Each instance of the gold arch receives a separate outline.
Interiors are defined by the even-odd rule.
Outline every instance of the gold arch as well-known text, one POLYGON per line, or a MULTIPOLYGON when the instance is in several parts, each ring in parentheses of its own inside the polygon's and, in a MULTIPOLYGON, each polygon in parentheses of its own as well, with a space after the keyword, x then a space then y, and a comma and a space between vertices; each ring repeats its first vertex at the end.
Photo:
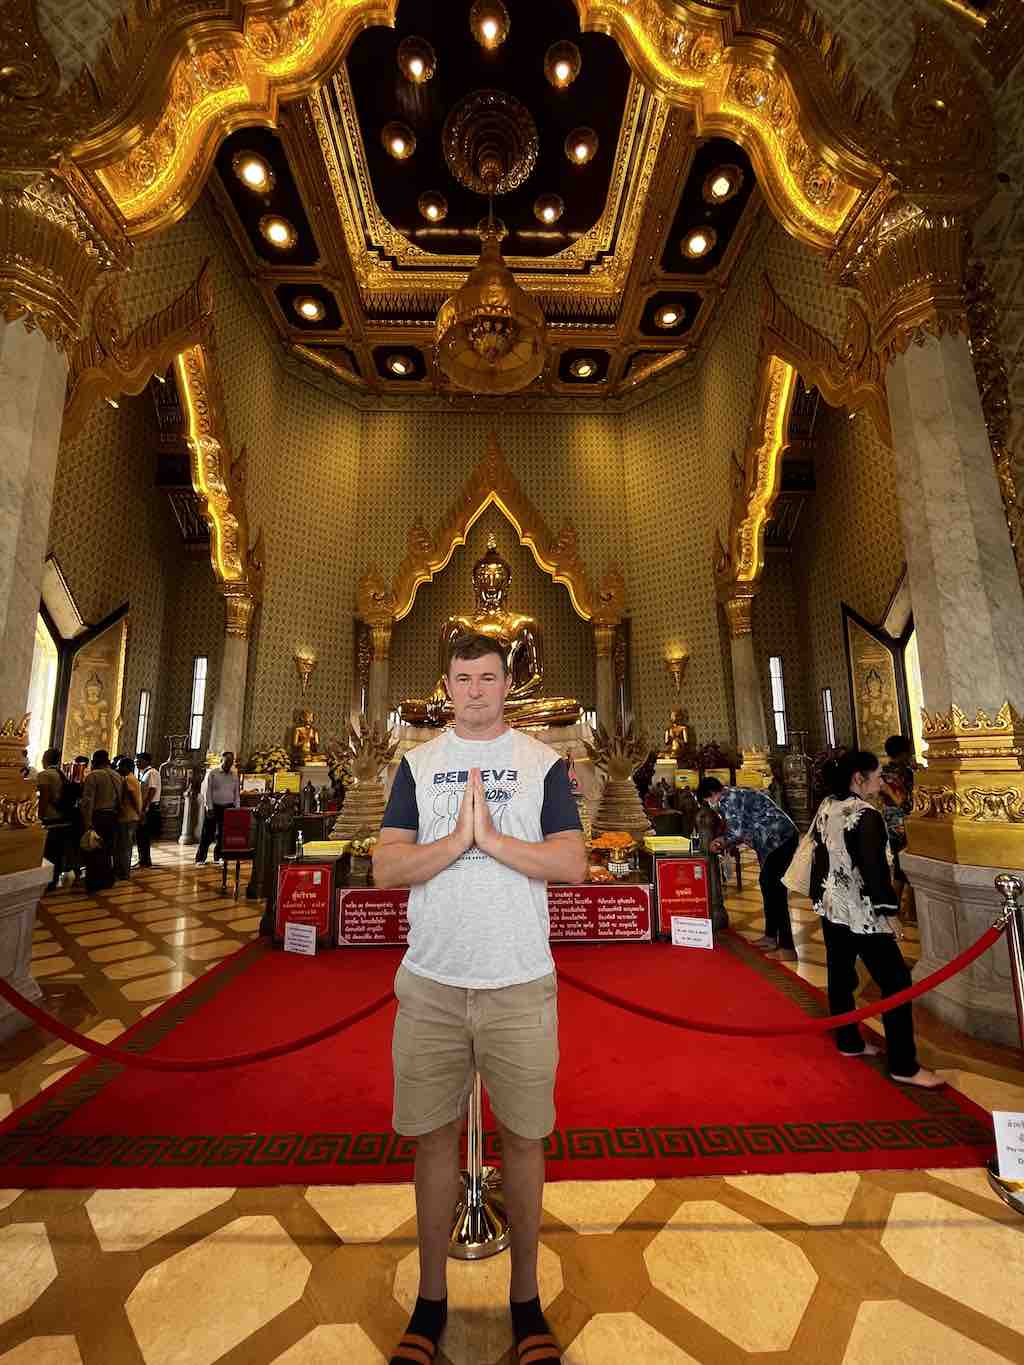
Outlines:
POLYGON ((244 494, 245 451, 232 458, 217 360, 213 321, 213 291, 206 262, 194 283, 170 305, 126 333, 122 320, 115 285, 100 296, 94 309, 91 335, 77 344, 70 360, 61 439, 75 439, 96 400, 139 394, 154 375, 161 374, 173 363, 186 419, 186 440, 190 451, 192 483, 210 532, 211 563, 216 580, 228 603, 229 622, 247 607, 248 616, 263 593, 262 539, 250 546, 244 494))
POLYGON ((574 609, 583 620, 612 624, 620 620, 626 609, 624 580, 619 566, 612 562, 594 592, 579 556, 576 532, 568 521, 555 537, 538 509, 526 495, 500 449, 495 433, 491 433, 483 456, 432 536, 417 518, 407 533, 407 551, 390 584, 377 566, 371 566, 361 577, 357 589, 357 614, 368 623, 402 620, 412 609, 418 589, 446 567, 456 548, 464 544, 473 525, 488 506, 496 505, 531 552, 539 568, 567 590, 574 609))
MULTIPOLYGON (((924 189, 951 203, 970 181, 975 198, 981 181, 986 110, 978 114, 976 92, 955 51, 934 31, 923 32, 892 116, 861 86, 839 41, 804 0, 737 0, 713 15, 700 0, 575 0, 582 29, 611 33, 645 81, 671 102, 692 111, 698 132, 731 136, 748 150, 773 211, 791 233, 821 250, 837 246, 896 167, 903 188, 924 189), (936 129, 934 84, 952 72, 964 87, 954 103, 956 127, 936 129)), ((175 0, 137 0, 95 73, 83 73, 79 86, 97 83, 102 116, 77 138, 69 159, 117 209, 131 237, 140 237, 173 223, 196 201, 220 138, 244 123, 275 124, 280 100, 310 92, 338 64, 358 32, 368 25, 393 25, 398 0, 296 0, 287 10, 262 0, 212 0, 196 6, 187 24, 174 16, 175 0)))
POLYGON ((779 298, 768 276, 764 274, 759 364, 750 434, 742 463, 735 475, 727 547, 719 539, 716 572, 719 597, 724 600, 755 591, 764 570, 764 533, 778 495, 783 457, 787 446, 789 420, 798 373, 818 389, 829 406, 846 406, 852 413, 863 409, 870 414, 882 441, 892 444, 882 362, 872 348, 870 330, 865 314, 853 297, 848 299, 848 321, 841 348, 803 320, 779 298))

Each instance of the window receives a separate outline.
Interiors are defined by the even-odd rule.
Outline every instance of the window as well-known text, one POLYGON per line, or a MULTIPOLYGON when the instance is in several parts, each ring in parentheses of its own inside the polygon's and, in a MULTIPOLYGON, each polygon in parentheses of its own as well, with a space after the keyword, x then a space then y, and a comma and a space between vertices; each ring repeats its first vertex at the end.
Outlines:
POLYGON ((825 738, 827 747, 836 748, 836 737, 831 689, 827 687, 821 691, 825 738))
POLYGON ((776 744, 784 747, 788 741, 783 663, 781 656, 771 656, 769 662, 773 713, 776 744))
POLYGON ((57 646, 43 617, 37 614, 29 689, 25 709, 31 716, 27 746, 29 753, 29 763, 34 767, 40 767, 43 754, 50 744, 59 659, 57 646))
POLYGON ((189 749, 198 750, 201 745, 203 725, 208 661, 206 656, 196 656, 194 660, 191 705, 189 727, 189 749))
POLYGON ((136 745, 135 750, 136 754, 145 751, 147 747, 150 709, 150 691, 144 688, 140 693, 136 745))

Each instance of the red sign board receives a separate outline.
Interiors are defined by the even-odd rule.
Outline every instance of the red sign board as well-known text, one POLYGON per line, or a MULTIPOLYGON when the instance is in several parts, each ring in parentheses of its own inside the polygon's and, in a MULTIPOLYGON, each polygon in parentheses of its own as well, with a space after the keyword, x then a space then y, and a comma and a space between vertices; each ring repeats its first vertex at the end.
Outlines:
POLYGON ((649 941, 651 937, 650 888, 646 886, 605 884, 601 885, 557 885, 549 887, 548 896, 551 941, 581 943, 619 941, 649 941))
POLYGON ((671 935, 671 920, 672 916, 709 917, 707 864, 704 858, 675 858, 659 856, 654 859, 657 896, 658 932, 667 936, 671 935))
POLYGON ((287 922, 316 925, 318 940, 328 941, 330 936, 330 921, 332 869, 329 865, 311 863, 307 865, 286 864, 279 867, 275 927, 275 935, 279 940, 284 938, 284 927, 287 922))
POLYGON ((405 888, 381 889, 361 888, 345 888, 338 891, 337 946, 405 945, 408 934, 407 910, 409 891, 405 888))
POLYGON ((252 833, 253 811, 248 808, 243 809, 228 809, 224 811, 221 847, 225 854, 251 851, 253 846, 252 833))

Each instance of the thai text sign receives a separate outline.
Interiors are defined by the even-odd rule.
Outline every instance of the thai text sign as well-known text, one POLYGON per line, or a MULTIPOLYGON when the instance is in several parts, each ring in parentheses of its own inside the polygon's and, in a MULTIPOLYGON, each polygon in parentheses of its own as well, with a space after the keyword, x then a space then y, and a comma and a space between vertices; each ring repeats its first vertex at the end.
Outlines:
POLYGON ((407 910, 409 891, 405 888, 345 888, 338 891, 337 932, 336 941, 338 946, 393 945, 405 945, 408 934, 407 910))
POLYGON ((284 938, 285 925, 290 922, 315 926, 318 938, 326 942, 330 936, 331 869, 327 866, 287 864, 278 869, 278 887, 276 907, 275 936, 279 940, 284 938))
POLYGON ((657 895, 658 932, 667 937, 671 937, 671 919, 676 916, 709 917, 708 883, 706 859, 702 857, 676 858, 658 856, 655 860, 655 876, 657 895))
POLYGON ((551 942, 582 942, 645 941, 651 938, 650 887, 635 885, 557 885, 549 887, 548 896, 550 926, 549 933, 551 942))

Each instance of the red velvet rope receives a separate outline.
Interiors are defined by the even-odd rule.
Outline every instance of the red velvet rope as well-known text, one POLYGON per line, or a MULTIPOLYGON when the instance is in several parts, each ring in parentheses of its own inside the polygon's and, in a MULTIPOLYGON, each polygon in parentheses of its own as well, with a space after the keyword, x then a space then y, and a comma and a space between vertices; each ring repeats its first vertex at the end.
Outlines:
POLYGON ((943 967, 917 983, 876 1003, 839 1015, 807 1020, 792 1025, 756 1026, 719 1024, 672 1015, 622 998, 583 981, 560 969, 558 979, 596 998, 645 1018, 674 1027, 716 1035, 739 1037, 775 1037, 823 1033, 885 1013, 930 991, 968 966, 1001 937, 1002 927, 993 926, 971 947, 943 967))
MULTIPOLYGON (((621 998, 559 969, 558 979, 604 1002, 659 1023, 688 1030, 735 1037, 773 1037, 822 1033, 878 1015, 919 997, 959 972, 983 954, 1001 935, 1002 927, 993 926, 969 949, 920 982, 877 1003, 841 1015, 802 1021, 793 1025, 756 1027, 722 1024, 676 1016, 621 998)), ((0 996, 43 1028, 90 1055, 129 1067, 171 1072, 212 1071, 266 1061, 317 1044, 348 1029, 387 1006, 395 997, 390 991, 356 1011, 316 1031, 288 1041, 251 1052, 205 1059, 168 1059, 137 1054, 96 1042, 67 1026, 37 1007, 0 977, 0 996)))

